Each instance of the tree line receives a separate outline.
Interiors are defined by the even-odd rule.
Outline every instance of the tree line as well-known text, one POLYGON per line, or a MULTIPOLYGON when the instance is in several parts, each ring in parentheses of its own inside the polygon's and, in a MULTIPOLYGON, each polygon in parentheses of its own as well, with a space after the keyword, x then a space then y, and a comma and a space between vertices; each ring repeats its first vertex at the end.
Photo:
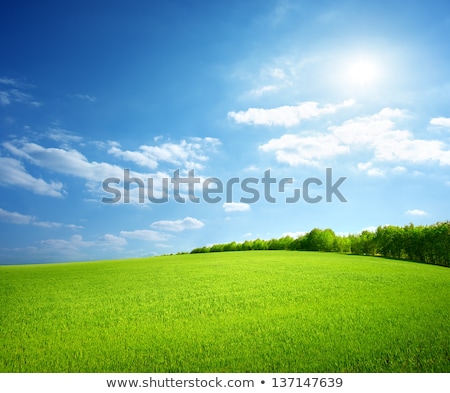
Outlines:
POLYGON ((386 226, 379 226, 374 232, 365 230, 358 234, 342 235, 336 235, 332 229, 322 229, 314 228, 309 232, 295 238, 288 236, 268 240, 258 239, 241 242, 232 242, 224 244, 215 244, 209 247, 194 248, 191 253, 261 250, 285 250, 333 252, 366 255, 380 256, 413 261, 450 267, 450 221, 423 226, 415 226, 411 224, 402 227, 390 225, 386 226))

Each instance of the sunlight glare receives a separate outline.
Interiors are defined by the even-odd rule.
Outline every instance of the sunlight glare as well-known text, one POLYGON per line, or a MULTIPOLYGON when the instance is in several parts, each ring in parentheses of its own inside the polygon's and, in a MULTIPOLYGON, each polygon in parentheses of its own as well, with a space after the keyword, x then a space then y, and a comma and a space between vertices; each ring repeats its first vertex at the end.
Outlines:
POLYGON ((356 84, 361 87, 364 87, 372 83, 377 79, 379 72, 377 65, 373 61, 366 59, 358 59, 351 64, 348 69, 348 79, 352 84, 356 84))

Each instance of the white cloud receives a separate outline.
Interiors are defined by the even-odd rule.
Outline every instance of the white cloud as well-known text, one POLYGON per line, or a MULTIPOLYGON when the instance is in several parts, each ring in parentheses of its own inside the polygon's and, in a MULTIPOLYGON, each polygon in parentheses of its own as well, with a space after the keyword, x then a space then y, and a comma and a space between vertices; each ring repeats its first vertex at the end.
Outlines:
POLYGON ((33 106, 38 107, 42 105, 40 102, 35 101, 31 95, 22 91, 18 89, 13 89, 9 91, 9 97, 12 101, 25 104, 29 104, 33 106))
POLYGON ((111 142, 111 146, 108 151, 108 153, 121 158, 127 161, 131 161, 143 167, 147 167, 151 169, 154 169, 158 167, 158 162, 155 158, 145 154, 143 152, 133 151, 126 150, 126 151, 121 150, 119 144, 115 142, 111 142))
POLYGON ((165 248, 173 248, 173 246, 171 245, 159 243, 155 244, 156 247, 165 248))
POLYGON ((63 227, 73 229, 81 229, 84 227, 73 224, 67 224, 56 222, 39 221, 35 216, 26 215, 16 212, 12 212, 4 210, 5 209, 0 208, 0 220, 11 223, 15 224, 24 225, 31 225, 40 227, 51 228, 61 228, 63 227))
POLYGON ((23 92, 17 89, 12 89, 8 91, 0 91, 0 104, 4 106, 15 102, 24 104, 28 104, 35 107, 38 107, 42 105, 42 103, 35 101, 31 95, 23 92))
POLYGON ((40 244, 48 248, 59 250, 77 250, 80 245, 80 241, 77 237, 76 239, 69 240, 59 239, 49 239, 41 241, 40 244))
POLYGON ((17 224, 30 224, 35 218, 31 216, 28 215, 24 215, 16 212, 10 212, 0 208, 0 219, 3 221, 12 223, 17 224))
POLYGON ((203 222, 195 218, 190 217, 186 217, 181 220, 175 220, 171 221, 169 220, 165 220, 157 221, 151 224, 151 227, 166 231, 180 232, 185 230, 194 229, 199 229, 205 226, 203 222))
POLYGON ((258 172, 259 170, 259 168, 255 165, 251 165, 247 167, 242 170, 244 172, 258 172))
POLYGON ((114 173, 118 174, 120 169, 118 166, 114 172, 110 170, 114 168, 109 164, 92 162, 91 164, 84 155, 74 149, 62 148, 47 148, 34 143, 27 142, 23 143, 19 146, 9 142, 7 142, 2 145, 12 153, 22 158, 25 158, 35 165, 57 172, 71 175, 91 180, 97 180, 105 177, 103 176, 97 176, 100 174, 112 176, 114 173))
POLYGON ((245 211, 251 210, 250 209, 250 205, 245 203, 237 202, 232 202, 228 203, 224 203, 223 205, 223 208, 225 212, 245 211))
POLYGON ((367 173, 367 175, 372 176, 383 176, 386 174, 385 173, 382 169, 373 167, 373 163, 371 162, 367 162, 369 163, 358 163, 357 167, 359 170, 367 173))
POLYGON ((0 85, 5 85, 6 90, 0 90, 0 105, 6 106, 14 102, 32 105, 33 106, 38 107, 42 105, 40 102, 34 100, 30 94, 24 92, 24 89, 34 86, 22 82, 18 80, 11 78, 2 77, 0 80, 0 85))
POLYGON ((2 169, 2 175, 0 178, 0 184, 7 185, 17 186, 25 189, 31 191, 36 194, 54 197, 61 197, 63 196, 62 192, 63 186, 61 182, 47 182, 42 179, 35 178, 26 172, 25 168, 21 162, 15 159, 7 157, 0 157, 0 166, 2 169))
MULTIPOLYGON (((101 194, 101 188, 100 183, 105 179, 113 177, 123 180, 124 172, 122 167, 104 162, 89 161, 83 154, 76 150, 67 147, 61 148, 46 148, 35 143, 14 141, 3 143, 3 147, 16 156, 36 166, 47 169, 52 172, 81 178, 87 181, 86 188, 94 194, 101 194)), ((62 197, 62 183, 47 183, 41 179, 35 179, 27 173, 21 162, 15 159, 0 157, 0 164, 4 170, 4 174, 0 179, 0 183, 14 185, 29 189, 38 194, 62 197)), ((146 179, 152 178, 156 197, 161 190, 163 178, 170 178, 166 173, 159 172, 151 174, 138 173, 133 171, 130 176, 142 179, 145 183, 146 179)), ((138 202, 137 192, 132 191, 130 197, 130 203, 138 202)))
POLYGON ((385 174, 385 173, 382 169, 378 168, 370 168, 367 172, 368 175, 371 176, 378 176, 378 177, 386 175, 385 174))
POLYGON ((377 227, 375 226, 369 226, 364 228, 360 231, 362 232, 366 231, 370 232, 374 232, 373 233, 377 231, 377 227))
POLYGON ((118 255, 130 256, 130 251, 126 249, 127 242, 126 239, 110 234, 106 234, 93 240, 85 240, 81 235, 74 235, 67 239, 58 239, 58 238, 42 240, 35 246, 8 248, 2 248, 3 255, 8 255, 8 261, 22 263, 25 261, 28 263, 51 262, 91 260, 98 260, 108 258, 112 250, 118 255))
POLYGON ((385 135, 386 137, 376 143, 375 148, 375 158, 379 161, 395 161, 393 162, 403 161, 415 163, 422 163, 436 161, 442 165, 450 165, 450 151, 445 150, 445 145, 443 142, 436 140, 428 140, 412 139, 412 135, 409 133, 407 134, 400 131, 394 131, 391 136, 385 135))
POLYGON ((170 236, 170 235, 165 234, 152 230, 136 230, 132 231, 121 231, 120 234, 123 237, 127 238, 143 240, 148 241, 166 241, 170 236))
POLYGON ((77 135, 76 135, 70 131, 60 128, 50 128, 50 129, 47 134, 47 137, 55 141, 60 142, 66 143, 75 142, 81 142, 83 138, 77 135))
POLYGON ((31 161, 37 165, 55 171, 91 180, 97 181, 109 176, 116 174, 124 175, 122 168, 108 163, 89 162, 87 158, 81 153, 74 149, 50 148, 45 148, 35 144, 30 143, 25 145, 23 151, 31 157, 31 161))
POLYGON ((281 237, 286 237, 288 236, 294 239, 295 239, 302 236, 306 235, 307 232, 303 231, 299 231, 295 232, 286 232, 281 235, 281 237))
POLYGON ((277 90, 277 87, 273 85, 265 85, 263 87, 251 90, 250 93, 251 95, 260 96, 261 96, 266 93, 272 91, 277 90))
POLYGON ((78 98, 82 100, 85 100, 91 102, 95 102, 97 97, 89 95, 85 94, 74 94, 73 97, 78 98))
POLYGON ((73 224, 65 224, 57 222, 39 221, 34 221, 33 220, 32 225, 47 228, 60 228, 64 227, 72 229, 81 229, 84 227, 73 224))
POLYGON ((248 72, 244 78, 246 80, 252 85, 256 87, 248 91, 244 96, 253 96, 260 97, 264 94, 269 92, 273 92, 282 89, 291 85, 290 79, 283 68, 276 66, 266 66, 268 65, 262 67, 258 73, 248 72))
POLYGON ((392 173, 397 174, 401 174, 406 172, 408 170, 405 167, 401 166, 397 166, 392 169, 392 173))
POLYGON ((126 239, 124 239, 115 235, 109 234, 105 234, 104 236, 100 238, 97 242, 97 244, 103 245, 107 245, 117 247, 121 247, 127 245, 127 243, 126 239))
POLYGON ((10 102, 9 94, 8 93, 4 91, 0 91, 0 105, 1 105, 5 106, 10 104, 11 100, 10 102))
POLYGON ((49 248, 58 249, 63 249, 78 250, 84 248, 120 249, 127 244, 126 239, 110 234, 106 234, 96 240, 90 241, 85 241, 81 235, 73 235, 69 240, 59 239, 49 239, 41 241, 41 245, 45 246, 49 248))
POLYGON ((205 137, 207 138, 191 138, 190 142, 183 140, 178 144, 169 142, 159 145, 144 145, 140 146, 138 151, 122 150, 117 142, 110 142, 110 148, 107 152, 125 160, 133 162, 143 167, 147 167, 151 169, 157 168, 161 162, 166 162, 178 166, 182 166, 188 169, 203 169, 203 163, 209 159, 206 152, 214 151, 214 148, 221 143, 217 138, 205 137))
POLYGON ((334 105, 328 104, 321 108, 317 102, 304 102, 294 106, 283 106, 269 109, 259 108, 249 108, 248 110, 236 112, 232 111, 228 113, 228 116, 238 123, 255 125, 278 126, 290 127, 298 124, 303 120, 321 116, 320 115, 334 113, 339 109, 351 106, 355 103, 352 99, 344 101, 342 104, 334 105))
MULTIPOLYGON (((3 147, 16 156, 27 160, 37 166, 45 168, 55 172, 78 177, 96 183, 110 177, 123 178, 123 168, 104 162, 89 161, 86 156, 74 149, 66 147, 53 148, 47 148, 35 143, 19 141, 3 142, 3 147)), ((183 141, 179 144, 168 143, 161 146, 141 146, 142 152, 121 151, 115 142, 111 142, 110 153, 124 156, 128 159, 144 166, 157 166, 159 160, 170 162, 174 164, 182 164, 189 168, 200 167, 199 161, 208 161, 205 151, 211 152, 220 142, 217 138, 192 138, 192 142, 183 141)), ((161 179, 171 177, 161 172, 153 174, 142 174, 135 172, 129 175, 143 179, 153 178, 156 190, 162 185, 161 179)), ((77 137, 66 132, 52 134, 54 139, 77 141, 77 137)), ((21 165, 17 160, 3 158, 3 160, 12 160, 21 165)))
MULTIPOLYGON (((34 165, 48 169, 54 172, 60 173, 77 177, 92 181, 97 182, 109 177, 114 177, 123 178, 123 169, 118 166, 103 162, 90 161, 81 153, 75 149, 67 148, 47 148, 34 143, 27 142, 19 144, 16 140, 14 143, 6 142, 2 145, 12 153, 21 158, 27 159, 34 165)), ((142 178, 150 177, 142 174, 142 178)))
POLYGON ((433 118, 430 120, 430 124, 433 125, 450 128, 450 118, 440 117, 436 117, 438 118, 433 118))
POLYGON ((6 77, 2 77, 1 79, 0 77, 0 84, 7 85, 15 87, 19 87, 23 84, 22 83, 15 79, 6 77))
POLYGON ((269 70, 269 74, 274 78, 282 80, 286 79, 286 74, 284 70, 280 68, 270 68, 269 70))
POLYGON ((443 142, 436 140, 429 140, 415 139, 412 133, 407 130, 397 130, 394 120, 408 117, 405 112, 398 109, 385 108, 377 114, 370 116, 360 117, 346 121, 341 126, 335 127, 329 127, 333 134, 343 143, 351 146, 353 150, 372 150, 374 155, 374 160, 385 162, 399 162, 403 161, 417 163, 421 163, 437 161, 440 165, 450 165, 450 151, 446 150, 443 142))
POLYGON ((379 113, 369 116, 359 117, 345 121, 342 125, 329 127, 329 129, 339 140, 348 145, 361 146, 372 145, 381 138, 385 137, 386 133, 392 132, 395 126, 394 120, 406 117, 406 113, 398 109, 384 108, 379 113))
POLYGON ((344 154, 349 152, 349 147, 341 143, 337 138, 332 135, 328 135, 322 134, 314 136, 303 136, 291 134, 286 134, 281 137, 273 139, 263 145, 259 146, 259 149, 264 152, 274 152, 278 162, 286 163, 292 166, 297 166, 302 164, 307 165, 318 165, 323 159, 333 157, 339 154, 344 154))
POLYGON ((332 126, 328 128, 328 132, 317 133, 313 135, 303 135, 285 134, 279 138, 273 139, 260 147, 261 151, 274 153, 278 161, 294 166, 302 164, 311 165, 317 165, 327 158, 332 158, 338 155, 362 152, 367 158, 367 152, 372 153, 371 162, 367 164, 359 164, 358 168, 373 176, 379 176, 384 174, 384 169, 373 167, 374 163, 397 163, 401 162, 416 163, 437 163, 441 165, 450 165, 450 150, 444 142, 439 140, 432 140, 416 139, 410 131, 398 129, 396 125, 397 120, 405 120, 408 116, 406 112, 398 109, 385 108, 372 116, 363 116, 348 120, 338 126, 332 126))
POLYGON ((427 213, 425 211, 417 209, 413 209, 415 210, 408 210, 405 212, 407 215, 422 216, 426 215, 427 213))

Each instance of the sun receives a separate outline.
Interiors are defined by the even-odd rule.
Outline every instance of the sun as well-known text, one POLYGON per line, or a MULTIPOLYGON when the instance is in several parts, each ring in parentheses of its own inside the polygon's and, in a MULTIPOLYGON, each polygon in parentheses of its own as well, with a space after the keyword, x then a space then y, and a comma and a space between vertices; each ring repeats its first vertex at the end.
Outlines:
POLYGON ((348 74, 347 76, 350 83, 358 85, 360 87, 366 87, 371 84, 375 83, 379 75, 379 69, 376 63, 372 60, 364 58, 354 60, 348 67, 348 74))

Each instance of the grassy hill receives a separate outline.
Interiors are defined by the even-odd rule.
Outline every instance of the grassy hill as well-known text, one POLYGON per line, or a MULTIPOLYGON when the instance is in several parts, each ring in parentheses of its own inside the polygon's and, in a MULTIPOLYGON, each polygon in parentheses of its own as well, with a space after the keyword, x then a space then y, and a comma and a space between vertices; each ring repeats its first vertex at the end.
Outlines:
POLYGON ((450 268, 377 258, 313 252, 253 251, 243 252, 183 255, 117 261, 0 267, 0 372, 450 372, 450 268))

